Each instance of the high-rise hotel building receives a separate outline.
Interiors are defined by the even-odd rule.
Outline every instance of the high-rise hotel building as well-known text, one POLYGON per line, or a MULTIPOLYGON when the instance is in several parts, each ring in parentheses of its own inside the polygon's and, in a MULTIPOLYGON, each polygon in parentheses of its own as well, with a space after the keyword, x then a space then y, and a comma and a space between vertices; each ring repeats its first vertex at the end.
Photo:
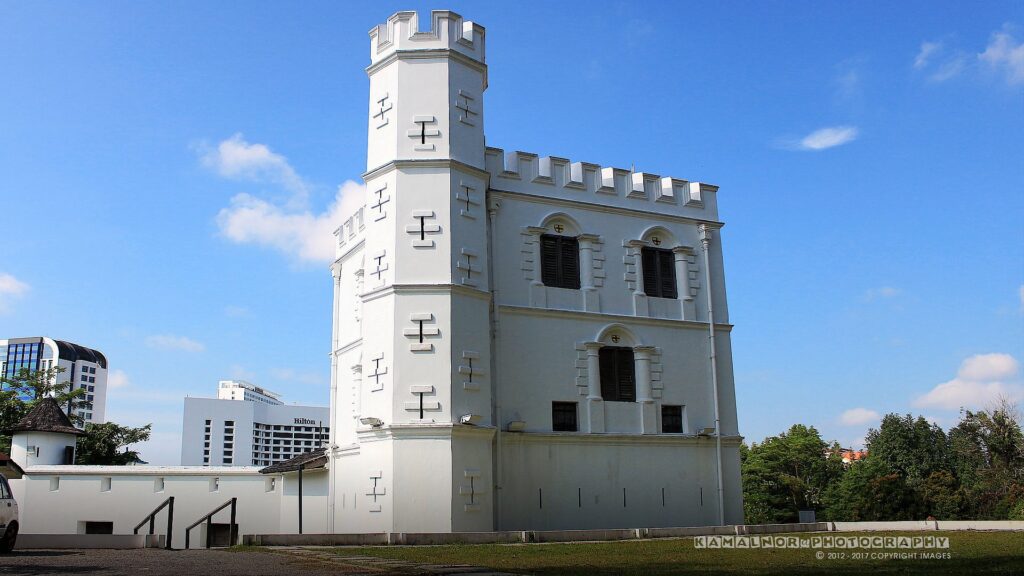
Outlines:
POLYGON ((82 418, 84 422, 104 423, 107 388, 107 359, 101 352, 75 343, 43 337, 0 339, 0 375, 6 378, 12 378, 23 368, 33 371, 43 370, 55 367, 65 368, 64 372, 57 377, 59 381, 69 380, 72 389, 86 389, 84 399, 92 405, 75 408, 73 414, 70 407, 64 407, 70 415, 76 415, 82 418))
POLYGON ((320 447, 329 437, 329 407, 324 407, 283 404, 278 394, 244 381, 226 380, 218 383, 218 398, 185 398, 183 421, 181 464, 208 466, 268 466, 320 447))

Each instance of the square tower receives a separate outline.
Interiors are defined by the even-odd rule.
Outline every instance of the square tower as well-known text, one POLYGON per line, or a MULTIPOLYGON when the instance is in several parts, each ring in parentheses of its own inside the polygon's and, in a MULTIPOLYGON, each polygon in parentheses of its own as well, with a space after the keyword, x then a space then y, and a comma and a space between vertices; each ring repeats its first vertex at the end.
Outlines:
POLYGON ((487 530, 494 528, 490 495, 494 427, 487 375, 490 362, 490 294, 486 274, 487 254, 482 93, 486 88, 484 29, 449 11, 433 11, 429 26, 420 26, 416 12, 399 12, 371 31, 370 96, 365 208, 339 230, 338 259, 333 266, 336 285, 333 422, 337 458, 332 480, 333 517, 335 530, 435 532, 487 530))

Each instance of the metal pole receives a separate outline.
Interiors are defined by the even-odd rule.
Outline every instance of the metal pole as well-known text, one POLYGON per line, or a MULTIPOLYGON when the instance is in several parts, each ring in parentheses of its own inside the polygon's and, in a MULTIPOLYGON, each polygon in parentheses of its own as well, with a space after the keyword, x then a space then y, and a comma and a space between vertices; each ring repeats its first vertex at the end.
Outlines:
POLYGON ((235 545, 236 541, 235 527, 236 519, 236 506, 237 498, 233 497, 231 500, 230 516, 229 533, 229 546, 235 545))
POLYGON ((155 514, 151 514, 149 518, 149 535, 153 535, 155 531, 155 514))
POLYGON ((211 548, 212 538, 212 515, 206 517, 206 539, 205 546, 207 549, 211 548))
POLYGON ((298 533, 303 534, 303 476, 304 464, 300 464, 298 468, 298 533))
POLYGON ((720 419, 716 344, 711 283, 710 258, 709 254, 712 234, 711 229, 705 224, 701 224, 699 228, 701 233, 701 240, 704 257, 705 279, 705 287, 707 298, 709 332, 710 366, 713 391, 715 426, 718 502, 719 524, 724 526, 724 494, 722 470, 721 424, 720 419))
POLYGON ((171 550, 172 548, 173 520, 174 506, 174 496, 169 497, 168 512, 167 526, 166 549, 171 550))
POLYGON ((331 359, 330 402, 328 441, 326 451, 327 457, 328 487, 327 518, 327 533, 335 533, 335 503, 336 495, 334 461, 334 449, 336 437, 336 427, 335 422, 337 411, 337 378, 338 360, 337 355, 339 331, 338 321, 339 313, 341 285, 341 270, 340 265, 334 265, 332 269, 334 284, 332 327, 332 338, 330 355, 331 359))

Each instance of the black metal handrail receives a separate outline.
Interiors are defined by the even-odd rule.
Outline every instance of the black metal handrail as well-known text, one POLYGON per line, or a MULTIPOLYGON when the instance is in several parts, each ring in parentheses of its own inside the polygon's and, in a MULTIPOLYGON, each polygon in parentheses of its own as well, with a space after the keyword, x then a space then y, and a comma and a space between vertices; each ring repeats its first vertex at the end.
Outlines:
POLYGON ((165 546, 168 550, 172 549, 172 534, 173 524, 174 502, 174 497, 172 496, 166 499, 141 521, 138 525, 134 527, 133 533, 138 534, 140 528, 148 522, 149 524, 149 534, 152 535, 155 533, 155 517, 163 508, 168 507, 167 524, 167 532, 165 546))
POLYGON ((212 532, 212 517, 217 513, 230 505, 229 542, 229 546, 235 544, 235 529, 237 498, 233 497, 199 519, 185 529, 185 550, 189 548, 191 530, 205 521, 207 526, 205 545, 207 549, 211 548, 212 532))

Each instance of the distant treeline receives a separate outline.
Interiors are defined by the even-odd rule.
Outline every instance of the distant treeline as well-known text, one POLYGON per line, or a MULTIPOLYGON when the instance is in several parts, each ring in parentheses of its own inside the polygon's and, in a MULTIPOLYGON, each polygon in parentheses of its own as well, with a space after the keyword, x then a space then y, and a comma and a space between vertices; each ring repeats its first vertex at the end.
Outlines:
POLYGON ((866 436, 867 457, 844 465, 838 444, 824 442, 815 428, 798 424, 779 435, 741 448, 742 478, 746 523, 774 523, 797 522, 799 510, 815 509, 818 521, 875 521, 941 519, 1024 520, 1024 439, 1016 406, 1002 398, 993 407, 977 412, 962 409, 959 423, 947 432, 919 416, 887 414, 878 429, 871 429, 866 436))

